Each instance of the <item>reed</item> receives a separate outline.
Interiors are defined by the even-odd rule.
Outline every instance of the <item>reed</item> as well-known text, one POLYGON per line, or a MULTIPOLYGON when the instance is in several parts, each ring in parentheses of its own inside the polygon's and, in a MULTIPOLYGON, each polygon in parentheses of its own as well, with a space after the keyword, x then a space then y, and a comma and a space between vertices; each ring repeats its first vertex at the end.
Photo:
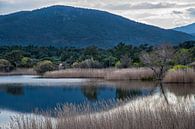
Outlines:
POLYGON ((153 71, 151 69, 147 68, 131 68, 129 69, 118 69, 114 70, 109 73, 105 75, 104 79, 109 80, 146 80, 150 78, 153 78, 153 71))
POLYGON ((173 71, 169 71, 166 75, 164 79, 164 82, 169 83, 195 83, 195 73, 193 69, 186 69, 184 70, 179 70, 173 71))
POLYGON ((56 71, 48 72, 44 74, 44 77, 53 78, 100 78, 108 80, 139 80, 143 79, 152 78, 153 76, 153 71, 147 68, 137 68, 121 69, 117 69, 111 68, 113 69, 71 69, 56 71))
POLYGON ((60 70, 58 71, 46 72, 44 75, 44 77, 53 78, 104 78, 105 74, 109 73, 110 71, 110 69, 68 69, 64 70, 60 70))
POLYGON ((81 113, 77 113, 77 108, 81 107, 70 106, 66 106, 58 112, 58 116, 56 119, 52 118, 47 118, 25 117, 18 117, 12 120, 11 125, 11 129, 194 129, 195 127, 194 120, 195 122, 195 110, 193 105, 195 101, 194 102, 194 97, 188 97, 175 100, 169 99, 170 103, 168 104, 163 98, 158 95, 153 95, 155 96, 151 96, 144 98, 140 98, 134 101, 128 102, 119 106, 113 108, 109 110, 97 112, 92 113, 88 107, 84 105, 89 112, 81 113), (73 108, 73 113, 70 113, 73 108))

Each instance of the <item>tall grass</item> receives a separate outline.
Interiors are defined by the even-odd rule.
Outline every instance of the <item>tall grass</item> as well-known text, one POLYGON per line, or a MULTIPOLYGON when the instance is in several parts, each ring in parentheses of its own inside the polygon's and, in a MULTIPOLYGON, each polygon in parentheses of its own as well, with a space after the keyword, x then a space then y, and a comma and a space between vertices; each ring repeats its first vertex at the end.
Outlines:
MULTIPOLYGON (((116 69, 112 68, 110 69, 71 69, 56 71, 48 72, 44 74, 44 77, 51 78, 98 78, 108 80, 152 80, 154 79, 154 75, 152 70, 148 68, 138 68, 120 69, 116 69)), ((186 70, 168 71, 164 79, 164 82, 169 83, 195 83, 195 71, 192 69, 188 69, 186 70)))
POLYGON ((147 68, 132 68, 130 69, 70 69, 57 71, 49 72, 45 73, 44 77, 55 78, 100 78, 108 80, 139 80, 143 79, 152 78, 153 76, 153 71, 147 68))
POLYGON ((12 120, 11 129, 195 129, 195 123, 194 125, 195 117, 195 110, 193 105, 195 102, 194 97, 188 97, 184 99, 178 99, 173 101, 169 99, 170 103, 168 105, 164 99, 155 94, 155 96, 151 96, 144 98, 140 98, 134 101, 127 103, 106 111, 97 112, 91 113, 92 112, 80 114, 76 112, 77 110, 73 111, 72 115, 71 115, 70 107, 73 109, 77 109, 77 107, 73 106, 67 106, 62 110, 58 112, 58 117, 55 119, 51 118, 47 118, 25 117, 18 117, 12 120))
POLYGON ((117 69, 112 71, 104 76, 104 79, 109 80, 146 80, 152 78, 153 78, 153 71, 151 69, 147 68, 133 68, 129 69, 117 69))
POLYGON ((182 70, 170 71, 168 72, 164 79, 164 82, 169 83, 195 83, 195 73, 193 69, 184 69, 186 70, 182 70))
POLYGON ((61 70, 57 71, 47 72, 44 74, 44 77, 55 78, 104 78, 105 75, 110 72, 110 69, 67 69, 65 70, 61 70))

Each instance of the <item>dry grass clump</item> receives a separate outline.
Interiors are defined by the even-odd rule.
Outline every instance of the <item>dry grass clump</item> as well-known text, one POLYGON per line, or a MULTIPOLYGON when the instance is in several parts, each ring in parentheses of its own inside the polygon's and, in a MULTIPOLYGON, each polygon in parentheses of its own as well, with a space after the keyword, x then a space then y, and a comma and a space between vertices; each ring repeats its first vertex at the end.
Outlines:
POLYGON ((152 78, 153 76, 153 71, 147 68, 132 68, 128 69, 72 69, 62 70, 58 71, 48 72, 44 74, 44 77, 55 78, 100 78, 108 80, 139 80, 143 79, 152 78))
POLYGON ((146 80, 152 78, 153 78, 153 71, 151 69, 147 68, 133 68, 129 69, 118 69, 114 70, 106 75, 104 78, 107 80, 146 80))
POLYGON ((169 83, 195 83, 195 71, 192 69, 185 69, 187 70, 182 70, 170 71, 167 73, 164 79, 164 82, 169 83))
POLYGON ((12 121, 11 129, 195 129, 195 123, 194 125, 195 117, 195 110, 193 105, 195 101, 194 100, 194 95, 191 99, 190 97, 183 99, 169 99, 170 103, 168 105, 164 99, 156 95, 148 97, 144 98, 141 98, 137 100, 133 101, 106 111, 97 112, 93 113, 80 114, 79 112, 77 116, 74 109, 74 115, 66 115, 66 113, 70 114, 70 110, 67 111, 66 108, 60 111, 58 117, 55 119, 50 118, 41 119, 33 117, 31 118, 28 117, 18 118, 12 121))

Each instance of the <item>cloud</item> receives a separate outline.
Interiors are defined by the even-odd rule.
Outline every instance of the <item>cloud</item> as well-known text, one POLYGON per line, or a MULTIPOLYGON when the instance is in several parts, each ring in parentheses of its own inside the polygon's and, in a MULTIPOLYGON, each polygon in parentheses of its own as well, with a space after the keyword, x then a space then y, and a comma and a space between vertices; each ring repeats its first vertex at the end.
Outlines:
POLYGON ((177 4, 173 3, 169 3, 165 2, 156 3, 142 2, 144 3, 140 3, 133 5, 131 5, 131 9, 152 9, 167 8, 173 7, 177 4))
POLYGON ((181 11, 173 10, 172 13, 178 15, 179 14, 183 14, 183 12, 181 11))
POLYGON ((103 8, 111 10, 129 10, 131 5, 129 4, 117 4, 119 5, 111 4, 107 4, 109 5, 105 5, 103 8))
POLYGON ((153 1, 145 0, 92 0, 0 0, 0 15, 2 14, 6 14, 18 11, 27 10, 31 10, 52 5, 66 5, 80 7, 90 8, 108 11, 115 14, 121 15, 130 19, 135 20, 139 22, 143 22, 149 24, 155 25, 166 28, 172 28, 176 26, 181 24, 185 24, 195 22, 195 1, 193 0, 159 0, 151 0, 153 1))
POLYGON ((191 17, 195 17, 195 8, 191 8, 187 9, 188 12, 191 17))

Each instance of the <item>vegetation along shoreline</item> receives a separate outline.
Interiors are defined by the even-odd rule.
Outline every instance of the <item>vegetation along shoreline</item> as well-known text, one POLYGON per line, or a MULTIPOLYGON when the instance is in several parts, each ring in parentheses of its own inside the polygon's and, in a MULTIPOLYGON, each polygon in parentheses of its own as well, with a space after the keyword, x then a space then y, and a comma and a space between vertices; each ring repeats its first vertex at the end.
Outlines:
POLYGON ((157 46, 151 46, 146 44, 138 46, 127 45, 123 43, 120 43, 116 46, 112 48, 108 49, 103 49, 92 46, 85 48, 58 48, 52 47, 24 46, 0 46, 0 76, 23 75, 40 75, 45 78, 99 78, 109 80, 137 80, 150 81, 163 80, 164 83, 194 83, 195 77, 194 66, 189 64, 193 64, 195 57, 195 46, 193 41, 188 41, 190 42, 185 42, 176 46, 172 46, 168 44, 157 46))

